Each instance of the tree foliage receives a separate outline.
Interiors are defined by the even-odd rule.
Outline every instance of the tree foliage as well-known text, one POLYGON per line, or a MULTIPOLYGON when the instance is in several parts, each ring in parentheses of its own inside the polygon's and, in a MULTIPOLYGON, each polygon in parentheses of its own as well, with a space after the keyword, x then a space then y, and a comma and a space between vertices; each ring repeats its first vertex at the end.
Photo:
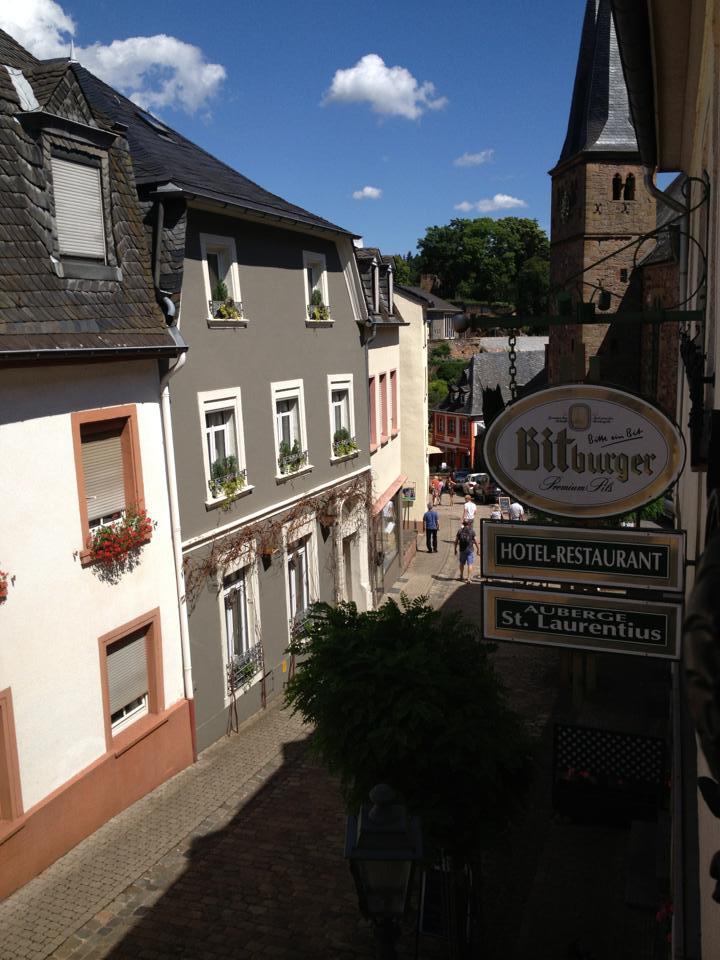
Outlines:
POLYGON ((448 396, 449 390, 447 382, 441 379, 434 379, 429 382, 428 389, 428 405, 431 410, 437 407, 448 396))
POLYGON ((394 267, 394 282, 403 285, 416 286, 419 282, 420 278, 419 257, 414 255, 409 251, 405 256, 399 255, 393 255, 394 267))
POLYGON ((377 782, 387 782, 401 792, 410 810, 422 817, 425 838, 465 860, 508 820, 523 800, 529 781, 529 739, 522 720, 508 707, 503 689, 488 654, 494 649, 482 641, 477 627, 458 613, 437 612, 422 598, 412 601, 402 597, 401 607, 390 599, 378 610, 360 614, 354 604, 314 604, 306 638, 291 644, 290 651, 305 656, 286 688, 286 703, 316 728, 312 747, 332 772, 339 776, 349 809, 356 810, 377 782))
POLYGON ((517 297, 516 304, 518 313, 522 316, 536 316, 548 313, 550 282, 549 260, 535 255, 529 259, 522 265, 517 278, 517 297))
POLYGON ((468 365, 467 359, 460 359, 450 359, 440 362, 435 369, 434 378, 445 381, 448 385, 456 383, 468 365))
POLYGON ((535 220, 513 217, 494 219, 485 217, 471 220, 459 218, 451 221, 449 225, 429 227, 424 238, 418 242, 420 272, 438 275, 441 282, 440 294, 444 298, 518 302, 518 279, 524 263, 535 258, 549 262, 549 240, 535 220))

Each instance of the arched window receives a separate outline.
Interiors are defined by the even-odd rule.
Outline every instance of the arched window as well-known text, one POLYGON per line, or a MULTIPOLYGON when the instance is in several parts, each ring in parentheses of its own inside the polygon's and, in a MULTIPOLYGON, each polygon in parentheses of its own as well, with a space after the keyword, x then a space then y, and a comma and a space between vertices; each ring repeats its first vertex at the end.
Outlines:
POLYGON ((635 178, 633 174, 628 174, 625 182, 623 199, 626 200, 635 200, 635 178))
POLYGON ((612 181, 612 186, 613 200, 617 200, 621 199, 623 185, 622 182, 622 178, 619 173, 616 173, 612 181))

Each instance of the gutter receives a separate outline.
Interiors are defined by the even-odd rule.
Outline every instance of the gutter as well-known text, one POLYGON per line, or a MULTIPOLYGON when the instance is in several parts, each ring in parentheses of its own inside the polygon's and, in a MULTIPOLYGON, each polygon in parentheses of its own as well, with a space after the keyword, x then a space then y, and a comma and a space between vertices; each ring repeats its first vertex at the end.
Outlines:
MULTIPOLYGON (((174 448, 169 384, 171 379, 185 366, 187 346, 175 363, 161 379, 160 388, 161 417, 164 441, 167 485, 171 520, 171 533, 178 600, 178 608, 184 690, 185 697, 189 704, 193 755, 193 760, 197 761, 197 749, 194 696, 189 631, 183 564, 181 528, 177 487, 177 475, 174 448)), ((168 330, 177 341, 185 343, 176 327, 172 326, 168 330)))
POLYGON ((143 347, 139 346, 106 347, 40 348, 30 348, 14 350, 0 350, 0 361, 7 362, 29 360, 47 360, 52 362, 64 360, 107 359, 118 358, 122 359, 145 358, 175 358, 189 348, 183 342, 182 346, 175 345, 143 347))

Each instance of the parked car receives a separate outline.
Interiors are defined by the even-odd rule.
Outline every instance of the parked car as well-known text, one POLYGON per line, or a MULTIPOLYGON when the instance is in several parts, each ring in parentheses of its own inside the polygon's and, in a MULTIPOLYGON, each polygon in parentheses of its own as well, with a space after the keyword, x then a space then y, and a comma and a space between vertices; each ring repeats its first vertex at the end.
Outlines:
POLYGON ((470 469, 457 469, 451 475, 453 480, 456 485, 456 489, 460 490, 464 489, 464 485, 470 473, 470 469))
POLYGON ((474 473, 469 475, 464 486, 464 493, 471 495, 475 499, 485 504, 495 502, 502 493, 501 489, 493 479, 486 473, 474 473))

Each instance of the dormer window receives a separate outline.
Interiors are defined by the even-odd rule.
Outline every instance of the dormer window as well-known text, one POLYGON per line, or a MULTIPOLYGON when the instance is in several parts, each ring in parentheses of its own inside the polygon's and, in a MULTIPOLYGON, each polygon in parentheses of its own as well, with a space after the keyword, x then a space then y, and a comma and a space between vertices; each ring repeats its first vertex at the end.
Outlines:
POLYGON ((380 310, 380 295, 379 272, 379 263, 374 259, 372 263, 373 303, 373 310, 375 314, 379 314, 380 310))
POLYGON ((61 256, 106 264, 106 250, 101 168, 99 161, 91 157, 72 160, 53 155, 51 159, 59 251, 61 256))
POLYGON ((307 317, 307 321, 320 322, 331 320, 328 293, 326 259, 324 254, 304 251, 303 256, 307 317))

